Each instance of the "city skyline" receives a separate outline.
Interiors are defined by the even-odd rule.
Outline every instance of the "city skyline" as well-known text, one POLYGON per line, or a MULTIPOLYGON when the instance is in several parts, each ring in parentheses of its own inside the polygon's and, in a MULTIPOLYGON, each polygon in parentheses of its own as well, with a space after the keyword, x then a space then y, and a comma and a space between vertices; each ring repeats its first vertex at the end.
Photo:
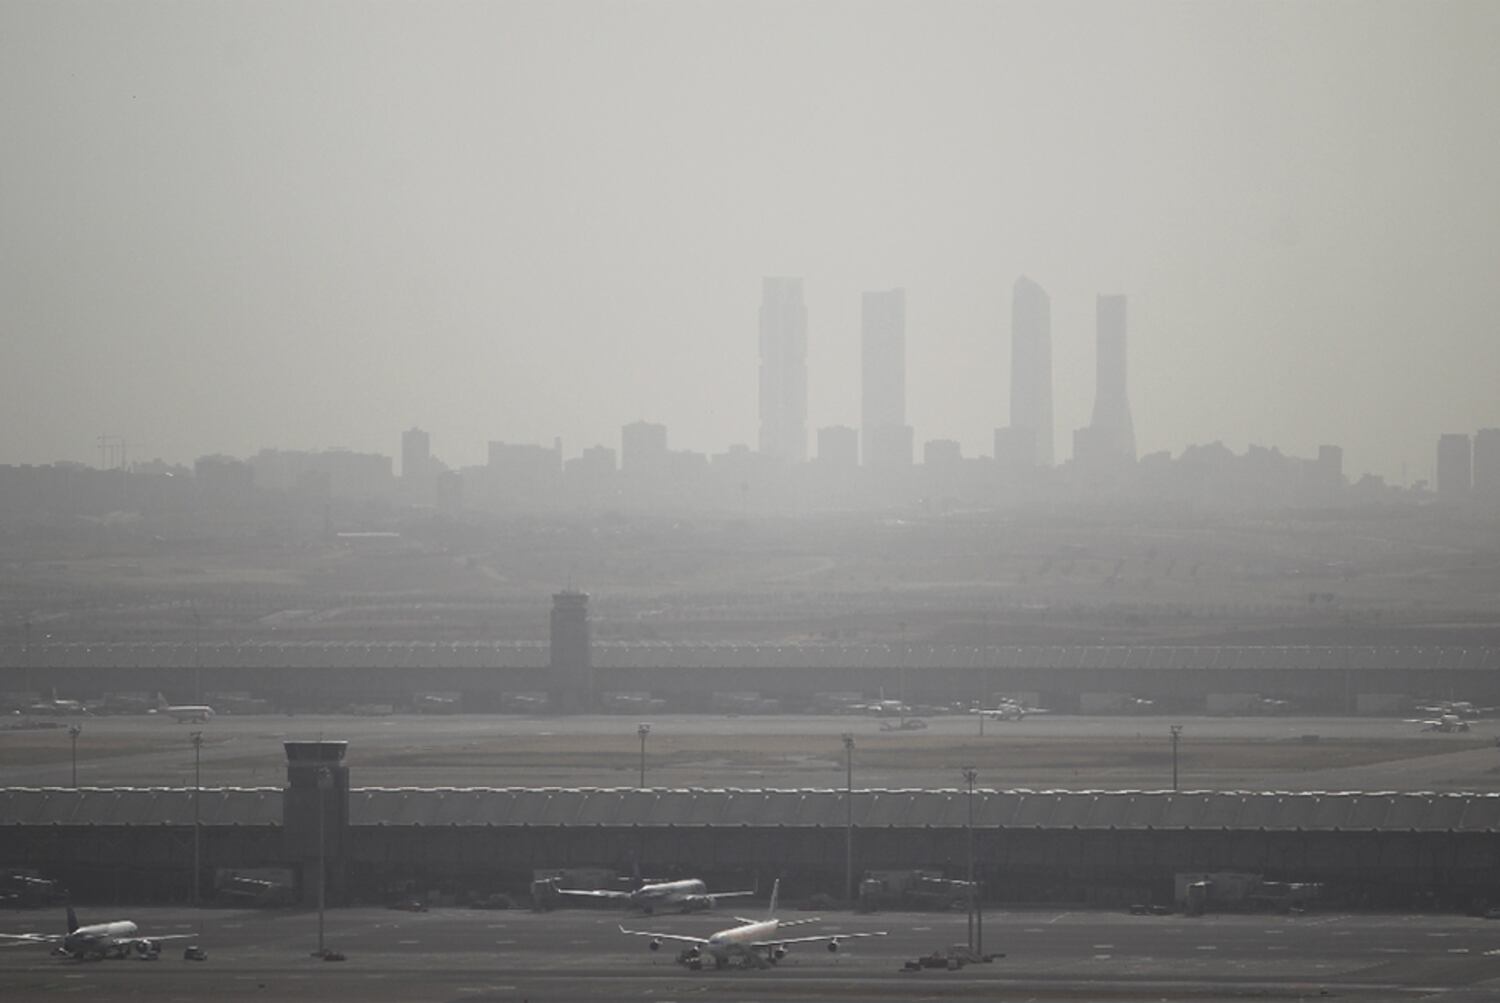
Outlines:
POLYGON ((620 426, 638 418, 670 427, 674 449, 708 452, 758 439, 756 316, 760 275, 804 277, 808 451, 818 428, 860 425, 860 296, 869 289, 906 289, 906 418, 918 442, 953 439, 967 456, 986 455, 1010 414, 1009 283, 1029 274, 1050 294, 1056 458, 1093 413, 1094 296, 1116 290, 1130 294, 1130 401, 1138 456, 1220 440, 1237 453, 1257 444, 1304 456, 1338 442, 1350 473, 1374 472, 1397 484, 1435 477, 1434 436, 1496 426, 1492 373, 1499 371, 1500 129, 1487 96, 1500 91, 1500 10, 1481 2, 1321 4, 1005 2, 936 8, 903 2, 756 3, 358 4, 323 9, 275 1, 250 6, 212 1, 183 8, 17 3, 0 11, 0 264, 0 463, 96 462, 101 434, 135 457, 187 462, 200 455, 333 446, 384 453, 416 421, 449 465, 484 463, 488 442, 615 444, 620 426))

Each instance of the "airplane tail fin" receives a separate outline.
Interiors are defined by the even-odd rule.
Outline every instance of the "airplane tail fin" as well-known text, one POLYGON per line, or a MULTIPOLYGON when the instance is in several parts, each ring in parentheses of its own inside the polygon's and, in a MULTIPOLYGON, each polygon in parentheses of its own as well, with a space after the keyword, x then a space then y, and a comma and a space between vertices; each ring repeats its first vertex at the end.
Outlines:
POLYGON ((769 903, 767 919, 775 919, 779 894, 779 877, 774 881, 769 903))
POLYGON ((70 935, 77 930, 79 925, 75 911, 71 905, 66 908, 67 927, 67 931, 70 935))

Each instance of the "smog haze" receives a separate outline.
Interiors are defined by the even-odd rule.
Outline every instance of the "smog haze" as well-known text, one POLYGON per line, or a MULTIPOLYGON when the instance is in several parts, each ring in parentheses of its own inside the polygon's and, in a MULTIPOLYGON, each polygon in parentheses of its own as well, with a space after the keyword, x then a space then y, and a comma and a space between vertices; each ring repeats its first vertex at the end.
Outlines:
POLYGON ((621 425, 640 419, 667 425, 673 447, 710 452, 757 440, 757 315, 764 276, 801 277, 807 298, 808 428, 859 423, 861 303, 866 290, 905 289, 908 420, 918 439, 958 439, 967 455, 985 454, 1008 413, 1011 285, 1025 274, 1050 294, 1058 461, 1094 403, 1096 295, 1130 297, 1130 397, 1140 454, 1217 441, 1310 456, 1322 442, 1344 446, 1346 473, 1429 478, 1438 434, 1496 425, 1494 374, 1500 371, 1500 116, 1500 7, 1486 3, 494 3, 9 3, 0 8, 0 463, 94 462, 98 436, 119 436, 138 458, 336 447, 393 454, 403 428, 421 424, 448 465, 483 463, 486 441, 618 447, 621 425))

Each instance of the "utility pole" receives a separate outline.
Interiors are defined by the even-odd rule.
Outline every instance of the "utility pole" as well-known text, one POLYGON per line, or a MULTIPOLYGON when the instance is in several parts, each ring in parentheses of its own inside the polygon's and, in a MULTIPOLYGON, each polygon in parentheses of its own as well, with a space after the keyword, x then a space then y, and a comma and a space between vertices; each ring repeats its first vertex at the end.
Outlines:
POLYGON ((318 945, 316 956, 326 958, 325 937, 326 871, 325 806, 326 792, 332 785, 332 774, 326 766, 318 769, 318 838, 319 842, 318 871, 318 945))
POLYGON ((853 825, 852 802, 852 755, 855 743, 853 733, 845 732, 842 736, 846 757, 846 876, 845 886, 847 899, 852 903, 857 902, 853 881, 853 825))
POLYGON ((189 735, 194 750, 195 770, 194 797, 193 801, 194 811, 193 868, 191 883, 191 902, 194 907, 199 906, 201 863, 201 748, 203 740, 203 731, 194 731, 189 735))
POLYGON ((77 763, 77 747, 78 739, 83 730, 81 726, 76 724, 69 727, 68 732, 72 745, 72 787, 76 790, 78 786, 77 763))
POLYGON ((646 786, 646 740, 651 730, 651 724, 642 722, 638 726, 638 734, 640 742, 639 781, 639 788, 644 790, 646 786))
POLYGON ((1170 738, 1172 749, 1172 788, 1174 792, 1179 791, 1178 758, 1178 748, 1182 725, 1173 723, 1170 727, 1170 738))
POLYGON ((974 853, 973 802, 974 783, 977 777, 977 770, 972 767, 963 767, 962 774, 968 785, 967 840, 968 922, 968 943, 971 950, 976 950, 976 909, 974 853))
POLYGON ((201 686, 201 657, 200 616, 195 606, 192 610, 194 650, 194 702, 201 705, 203 701, 201 686))

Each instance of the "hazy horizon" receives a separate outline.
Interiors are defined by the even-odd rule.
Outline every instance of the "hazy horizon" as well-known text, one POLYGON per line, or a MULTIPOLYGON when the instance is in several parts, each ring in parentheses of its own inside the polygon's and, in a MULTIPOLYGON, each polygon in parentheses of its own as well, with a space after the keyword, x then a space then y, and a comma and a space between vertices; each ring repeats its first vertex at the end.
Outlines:
POLYGON ((808 306, 809 428, 860 424, 860 294, 899 287, 906 291, 907 415, 918 440, 957 438, 969 456, 991 453, 993 430, 1009 421, 1010 288, 1024 274, 1050 294, 1058 461, 1094 405, 1094 296, 1128 295, 1130 400, 1140 454, 1214 441, 1312 456, 1321 442, 1345 447, 1345 473, 1430 478, 1438 434, 1500 426, 1493 376, 1500 368, 1500 116, 1500 6, 1483 3, 525 3, 10 3, 0 4, 0 341, 0 463, 97 462, 100 433, 125 438, 132 459, 340 446, 397 456, 403 428, 428 429, 434 453, 453 466, 482 463, 487 440, 618 446, 620 425, 642 418, 667 424, 671 448, 713 452, 756 440, 756 318, 763 275, 801 276, 808 306))

